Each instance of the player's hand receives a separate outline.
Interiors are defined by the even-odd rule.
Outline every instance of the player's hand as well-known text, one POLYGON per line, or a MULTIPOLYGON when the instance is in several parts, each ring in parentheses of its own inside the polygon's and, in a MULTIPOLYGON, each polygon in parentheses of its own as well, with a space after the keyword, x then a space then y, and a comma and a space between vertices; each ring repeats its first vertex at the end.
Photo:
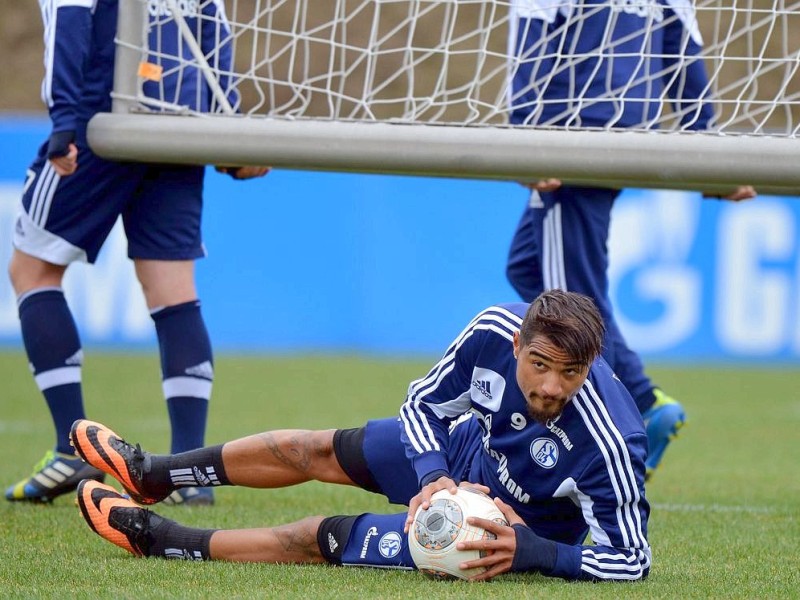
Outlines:
POLYGON ((704 194, 703 198, 712 198, 736 202, 752 199, 756 197, 757 193, 753 186, 738 186, 734 191, 727 195, 704 194))
POLYGON ((254 166, 231 167, 217 166, 215 168, 217 172, 227 174, 234 179, 239 180, 245 180, 265 176, 271 169, 270 167, 254 166))
POLYGON ((476 490, 490 496, 491 491, 489 487, 482 484, 467 482, 461 482, 458 486, 459 488, 463 488, 467 489, 476 490))
POLYGON ((470 581, 484 581, 511 570, 516 550, 516 532, 512 526, 516 524, 525 524, 512 507, 498 498, 494 498, 495 504, 501 511, 509 524, 503 525, 490 520, 474 517, 468 517, 468 524, 480 527, 495 535, 496 539, 487 539, 459 542, 457 546, 457 550, 479 550, 485 553, 484 557, 471 561, 467 561, 458 565, 463 569, 482 567, 488 570, 470 578, 470 581))
POLYGON ((77 160, 78 154, 78 150, 75 144, 71 143, 68 147, 67 154, 59 157, 50 158, 49 161, 58 175, 64 177, 71 175, 77 170, 78 164, 77 160))
POLYGON ((69 130, 52 132, 48 140, 47 153, 47 157, 57 174, 62 177, 71 175, 76 171, 78 164, 77 165, 78 150, 75 144, 75 131, 69 130))
POLYGON ((553 178, 546 179, 542 179, 534 182, 521 182, 519 183, 531 191, 544 192, 552 192, 559 188, 562 184, 561 180, 553 178))
POLYGON ((452 494, 457 493, 458 487, 452 478, 443 476, 438 479, 429 483, 422 488, 419 493, 412 498, 409 503, 409 509, 404 527, 404 533, 408 532, 413 522, 417 510, 420 506, 426 511, 430 506, 430 500, 432 495, 441 490, 446 489, 452 494))

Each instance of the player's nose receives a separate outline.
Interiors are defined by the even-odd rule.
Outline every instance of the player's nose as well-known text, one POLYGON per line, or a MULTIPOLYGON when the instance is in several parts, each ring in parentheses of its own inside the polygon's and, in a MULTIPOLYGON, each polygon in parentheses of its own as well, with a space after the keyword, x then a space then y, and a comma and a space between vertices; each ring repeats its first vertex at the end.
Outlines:
POLYGON ((556 373, 548 373, 543 379, 541 387, 541 392, 544 397, 557 398, 561 396, 563 389, 561 378, 556 373))

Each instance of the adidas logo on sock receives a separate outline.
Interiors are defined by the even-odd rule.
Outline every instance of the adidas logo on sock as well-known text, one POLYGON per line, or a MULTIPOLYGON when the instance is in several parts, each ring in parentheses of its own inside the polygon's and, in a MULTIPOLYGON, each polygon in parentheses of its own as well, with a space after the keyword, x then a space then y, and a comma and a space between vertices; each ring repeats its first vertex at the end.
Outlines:
POLYGON ((194 476, 198 484, 205 487, 211 485, 211 480, 197 467, 193 467, 194 476))
POLYGON ((82 350, 79 350, 71 356, 65 360, 65 365, 76 365, 80 366, 83 362, 83 354, 82 350))
POLYGON ((185 374, 212 380, 214 375, 213 366, 210 361, 206 361, 199 364, 188 368, 185 370, 185 374))
POLYGON ((164 557, 168 559, 172 559, 196 561, 202 561, 203 559, 201 552, 196 550, 191 551, 187 549, 173 548, 164 548, 164 557))
POLYGON ((328 536, 328 540, 330 552, 333 553, 339 545, 332 534, 329 531, 328 536))
POLYGON ((202 468, 196 466, 191 468, 170 469, 169 474, 170 480, 175 487, 200 486, 204 487, 220 485, 219 479, 216 475, 214 467, 209 466, 202 468))

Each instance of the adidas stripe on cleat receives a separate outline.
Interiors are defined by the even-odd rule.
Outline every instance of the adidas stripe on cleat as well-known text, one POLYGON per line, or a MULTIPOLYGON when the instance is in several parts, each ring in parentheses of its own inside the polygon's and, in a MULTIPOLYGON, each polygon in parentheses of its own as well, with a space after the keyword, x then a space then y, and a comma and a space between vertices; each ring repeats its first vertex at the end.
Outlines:
POLYGON ((142 450, 138 444, 134 446, 126 442, 110 429, 99 423, 87 420, 78 420, 73 424, 70 434, 70 440, 77 453, 90 465, 116 478, 135 502, 147 505, 156 503, 163 499, 167 494, 157 495, 149 494, 143 488, 142 477, 148 466, 150 455, 142 450))
POLYGON ((93 531, 108 541, 137 556, 148 556, 154 540, 151 529, 163 521, 161 517, 127 499, 111 487, 91 480, 84 480, 78 485, 77 497, 82 516, 93 531))
POLYGON ((85 463, 77 456, 48 451, 35 467, 32 474, 28 477, 7 488, 5 495, 6 499, 12 501, 49 502, 60 495, 71 492, 76 489, 81 480, 86 479, 103 480, 104 476, 103 472, 85 463))

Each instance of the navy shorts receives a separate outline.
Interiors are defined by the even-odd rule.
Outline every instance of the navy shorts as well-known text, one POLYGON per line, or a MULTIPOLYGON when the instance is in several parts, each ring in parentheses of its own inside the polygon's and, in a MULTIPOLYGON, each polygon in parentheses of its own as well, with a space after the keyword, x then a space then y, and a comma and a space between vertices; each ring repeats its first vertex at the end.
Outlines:
MULTIPOLYGON (((420 491, 417 477, 400 437, 402 424, 398 418, 369 421, 364 427, 356 429, 338 430, 334 433, 334 450, 340 465, 352 480, 364 489, 384 495, 391 503, 408 505, 409 500, 420 491)), ((451 429, 448 450, 448 463, 451 475, 456 482, 467 481, 482 483, 471 479, 470 469, 474 456, 481 451, 481 430, 475 418, 469 418, 459 422, 451 429)))
MULTIPOLYGON (((406 505, 419 490, 417 478, 400 437, 401 423, 397 418, 370 421, 362 428, 336 431, 334 435, 334 450, 341 466, 354 482, 364 489, 384 495, 392 503, 406 505)), ((365 513, 357 516, 338 516, 325 519, 318 531, 318 543, 323 556, 333 564, 405 569, 414 568, 403 529, 407 512, 392 514, 365 513)), ((471 418, 460 422, 451 430, 448 457, 452 477, 458 482, 465 481, 480 483, 469 476, 473 457, 481 450, 481 431, 476 419, 471 418)))
POLYGON ((22 200, 22 210, 15 227, 14 246, 21 251, 51 263, 65 265, 75 261, 84 261, 93 263, 117 219, 121 216, 128 241, 128 256, 132 258, 162 260, 190 260, 205 256, 201 233, 202 196, 205 168, 201 166, 181 166, 107 161, 95 155, 84 142, 78 141, 78 170, 70 176, 59 177, 46 157, 46 144, 41 147, 36 159, 28 170, 22 200))

